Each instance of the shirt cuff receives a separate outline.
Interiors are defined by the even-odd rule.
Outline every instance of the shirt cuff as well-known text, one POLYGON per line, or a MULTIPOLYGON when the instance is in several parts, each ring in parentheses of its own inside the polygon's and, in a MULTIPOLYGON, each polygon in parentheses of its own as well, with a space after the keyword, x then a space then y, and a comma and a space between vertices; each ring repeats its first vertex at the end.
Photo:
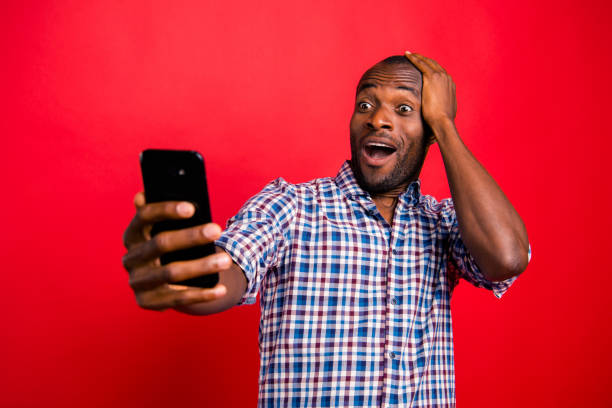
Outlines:
POLYGON ((255 283, 255 270, 246 258, 241 255, 247 251, 242 246, 238 240, 235 240, 227 236, 222 235, 219 239, 215 241, 215 245, 229 254, 232 259, 241 269, 244 274, 247 281, 247 287, 243 295, 237 305, 249 304, 253 304, 256 302, 257 290, 255 283))

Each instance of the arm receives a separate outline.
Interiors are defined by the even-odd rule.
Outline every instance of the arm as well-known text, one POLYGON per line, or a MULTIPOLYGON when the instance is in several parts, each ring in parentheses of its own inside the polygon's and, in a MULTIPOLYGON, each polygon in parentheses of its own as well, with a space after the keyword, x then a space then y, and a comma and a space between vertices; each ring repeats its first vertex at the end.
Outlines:
POLYGON ((446 171, 451 193, 455 206, 460 233, 464 243, 486 278, 492 281, 500 281, 520 274, 527 266, 529 245, 525 227, 519 215, 495 181, 469 151, 460 138, 454 123, 456 111, 455 86, 452 80, 445 70, 434 61, 418 54, 407 53, 406 57, 423 73, 422 114, 439 145, 446 171))

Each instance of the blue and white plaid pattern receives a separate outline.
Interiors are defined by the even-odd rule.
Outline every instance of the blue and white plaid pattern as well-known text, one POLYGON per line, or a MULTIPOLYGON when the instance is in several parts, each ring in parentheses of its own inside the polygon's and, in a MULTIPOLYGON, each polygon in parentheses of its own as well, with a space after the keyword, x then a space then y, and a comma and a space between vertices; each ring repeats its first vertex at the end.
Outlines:
POLYGON ((216 244, 226 250, 246 274, 248 287, 241 303, 254 303, 259 290, 261 294, 259 407, 361 407, 365 406, 450 407, 455 406, 453 347, 450 301, 453 290, 460 277, 501 297, 516 278, 494 283, 484 278, 461 240, 452 200, 437 200, 420 194, 420 181, 412 183, 399 198, 392 227, 385 221, 368 195, 356 183, 350 165, 345 162, 336 178, 319 179, 296 185, 277 179, 248 201, 236 216, 228 221, 228 228, 216 244))

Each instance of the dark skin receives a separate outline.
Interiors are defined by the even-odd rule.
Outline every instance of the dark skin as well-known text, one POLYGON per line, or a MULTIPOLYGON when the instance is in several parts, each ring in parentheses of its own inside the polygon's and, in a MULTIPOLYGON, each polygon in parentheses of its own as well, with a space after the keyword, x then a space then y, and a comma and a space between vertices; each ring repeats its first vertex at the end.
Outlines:
POLYGON ((195 210, 191 203, 174 201, 146 204, 143 192, 138 192, 134 199, 137 212, 125 232, 123 239, 128 252, 123 258, 123 264, 130 277, 129 282, 138 303, 142 308, 153 310, 164 310, 170 308, 190 314, 209 314, 219 312, 230 308, 236 304, 246 289, 246 280, 242 271, 225 252, 218 248, 216 254, 190 261, 175 262, 162 266, 159 259, 162 254, 176 250, 209 243, 219 238, 222 229, 216 224, 212 223, 176 231, 169 231, 161 233, 152 238, 150 232, 152 225, 156 222, 167 219, 191 218, 195 210), (214 288, 202 289, 175 284, 186 279, 212 273, 219 273, 219 282, 214 288))
POLYGON ((421 73, 411 64, 397 65, 388 65, 379 63, 365 73, 358 84, 355 107, 350 123, 351 157, 352 168, 361 187, 369 192, 379 211, 386 221, 391 224, 398 196, 405 191, 408 185, 417 179, 421 169, 429 146, 433 140, 426 140, 420 107, 421 103, 422 80, 421 73), (385 145, 394 150, 391 154, 378 159, 371 157, 368 153, 367 146, 385 145))
MULTIPOLYGON (((406 57, 413 65, 376 65, 366 72, 358 87, 355 110, 350 125, 353 170, 361 186, 370 193, 379 211, 388 224, 392 224, 397 198, 411 182, 417 179, 430 144, 436 141, 440 147, 463 241, 484 274, 490 281, 499 281, 520 274, 527 266, 528 240, 522 220, 497 184, 462 142, 454 124, 456 112, 455 84, 440 64, 424 56, 406 52, 406 57), (425 131, 426 123, 432 133, 425 131)), ((137 212, 124 234, 124 243, 128 251, 122 262, 130 277, 130 283, 140 307, 153 310, 174 309, 184 313, 200 315, 216 313, 230 308, 238 302, 246 289, 246 279, 242 271, 223 250, 217 248, 217 254, 191 261, 177 262, 162 266, 159 261, 160 254, 212 242, 220 236, 221 228, 214 223, 178 231, 168 231, 151 238, 149 231, 153 223, 166 219, 189 218, 193 213, 192 204, 183 202, 145 203, 144 194, 140 191, 134 198, 137 212), (212 289, 193 288, 175 284, 183 279, 219 272, 220 282, 212 289)))

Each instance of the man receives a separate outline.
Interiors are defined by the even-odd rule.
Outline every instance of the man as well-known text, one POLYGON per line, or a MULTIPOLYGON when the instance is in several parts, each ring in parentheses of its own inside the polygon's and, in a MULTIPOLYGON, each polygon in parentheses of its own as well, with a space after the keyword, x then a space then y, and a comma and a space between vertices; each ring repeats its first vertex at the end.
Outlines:
POLYGON ((165 219, 190 217, 195 209, 188 203, 170 202, 145 205, 142 192, 134 197, 138 212, 123 236, 128 251, 123 262, 130 275, 130 284, 141 307, 158 310, 170 308, 189 314, 208 314, 222 311, 240 303, 254 303, 258 291, 261 296, 260 348, 261 352, 259 406, 398 406, 429 407, 454 406, 454 373, 450 297, 459 277, 491 290, 500 297, 529 262, 529 244, 522 220, 495 182, 463 144, 454 125, 456 106, 454 83, 444 69, 431 59, 407 52, 405 56, 388 57, 368 70, 358 83, 355 108, 350 125, 351 160, 343 165, 337 176, 295 185, 278 178, 245 204, 224 233, 214 224, 161 234, 151 239, 148 233, 152 223, 165 219), (439 201, 420 194, 419 174, 429 146, 436 141, 440 147, 453 199, 439 201), (215 241, 218 253, 206 258, 160 266, 158 257, 165 252, 215 241), (187 278, 219 271, 220 283, 213 289, 195 289, 173 284, 187 278))

